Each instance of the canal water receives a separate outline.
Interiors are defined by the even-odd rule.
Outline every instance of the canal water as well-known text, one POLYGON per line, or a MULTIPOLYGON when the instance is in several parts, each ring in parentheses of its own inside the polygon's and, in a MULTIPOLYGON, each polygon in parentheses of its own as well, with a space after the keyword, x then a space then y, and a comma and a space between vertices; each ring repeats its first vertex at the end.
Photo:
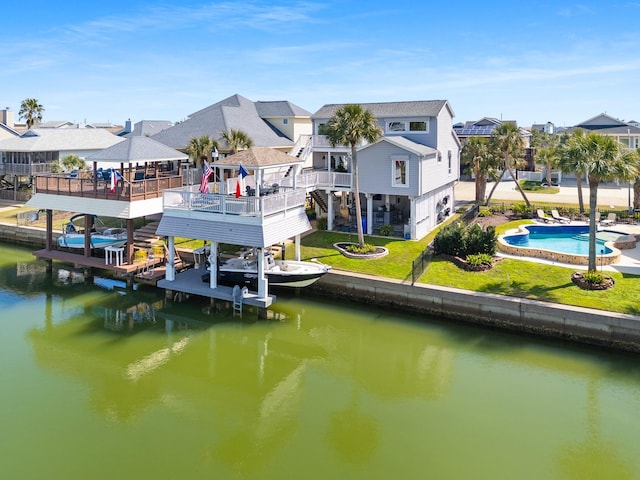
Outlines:
POLYGON ((162 293, 147 287, 130 292, 120 283, 55 264, 52 274, 25 249, 0 244, 0 477, 8 479, 284 479, 636 479, 640 478, 640 357, 454 324, 437 319, 311 298, 304 293, 282 294, 263 321, 250 311, 234 317, 232 310, 214 311, 198 297, 181 304, 165 303, 162 293))

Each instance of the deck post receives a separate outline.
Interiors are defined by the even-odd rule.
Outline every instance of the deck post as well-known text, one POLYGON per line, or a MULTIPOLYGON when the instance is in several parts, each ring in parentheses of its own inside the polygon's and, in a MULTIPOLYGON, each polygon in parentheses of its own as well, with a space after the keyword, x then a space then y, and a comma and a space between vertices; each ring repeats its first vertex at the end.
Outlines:
POLYGON ((210 288, 214 289, 217 288, 218 265, 217 258, 218 246, 218 242, 212 241, 210 243, 210 251, 208 259, 210 264, 209 268, 210 274, 210 288))
POLYGON ((175 281, 175 251, 174 236, 168 236, 168 256, 166 264, 165 276, 166 280, 171 281, 175 281))

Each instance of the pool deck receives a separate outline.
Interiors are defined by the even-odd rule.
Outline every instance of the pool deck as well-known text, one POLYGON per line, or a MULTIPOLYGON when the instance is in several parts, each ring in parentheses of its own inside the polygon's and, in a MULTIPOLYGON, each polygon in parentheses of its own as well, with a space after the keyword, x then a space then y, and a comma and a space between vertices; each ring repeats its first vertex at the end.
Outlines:
MULTIPOLYGON (((605 265, 601 267, 603 271, 613 271, 626 274, 640 275, 640 241, 635 248, 629 249, 621 250, 621 254, 620 261, 611 265, 605 265)), ((561 266, 583 270, 587 269, 587 265, 577 265, 564 263, 537 258, 511 255, 498 251, 498 255, 505 258, 512 258, 521 260, 525 259, 534 262, 561 266)), ((606 230, 617 231, 629 235, 640 235, 640 225, 618 224, 606 228, 606 230)), ((588 225, 584 222, 571 222, 571 225, 588 225)))

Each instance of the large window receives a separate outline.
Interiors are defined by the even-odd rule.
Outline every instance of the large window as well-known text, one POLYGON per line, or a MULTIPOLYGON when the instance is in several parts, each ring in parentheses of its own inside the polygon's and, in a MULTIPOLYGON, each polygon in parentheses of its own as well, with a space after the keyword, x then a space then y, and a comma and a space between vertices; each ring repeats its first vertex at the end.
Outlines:
POLYGON ((408 158, 405 156, 401 157, 392 157, 392 185, 395 187, 408 187, 408 158))
POLYGON ((328 125, 325 123, 321 123, 319 124, 318 125, 318 135, 327 135, 328 133, 328 125))
POLYGON ((388 133, 411 132, 428 133, 428 121, 421 121, 415 120, 413 121, 388 121, 386 124, 386 130, 388 133))

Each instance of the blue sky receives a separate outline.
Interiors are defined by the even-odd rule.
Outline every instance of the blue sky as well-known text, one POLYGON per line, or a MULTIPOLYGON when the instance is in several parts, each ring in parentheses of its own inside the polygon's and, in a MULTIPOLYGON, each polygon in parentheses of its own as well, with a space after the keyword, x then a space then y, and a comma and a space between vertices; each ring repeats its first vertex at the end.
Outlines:
POLYGON ((458 121, 476 120, 486 116, 514 120, 523 126, 551 121, 560 126, 571 126, 604 112, 621 120, 640 120, 638 87, 640 83, 640 1, 583 2, 445 1, 352 1, 348 0, 304 1, 164 1, 56 2, 38 1, 3 4, 3 41, 0 47, 0 106, 13 108, 17 120, 20 101, 33 96, 45 107, 44 119, 123 124, 126 118, 179 121, 200 109, 236 93, 253 100, 288 100, 312 112, 329 103, 448 99, 458 121))

